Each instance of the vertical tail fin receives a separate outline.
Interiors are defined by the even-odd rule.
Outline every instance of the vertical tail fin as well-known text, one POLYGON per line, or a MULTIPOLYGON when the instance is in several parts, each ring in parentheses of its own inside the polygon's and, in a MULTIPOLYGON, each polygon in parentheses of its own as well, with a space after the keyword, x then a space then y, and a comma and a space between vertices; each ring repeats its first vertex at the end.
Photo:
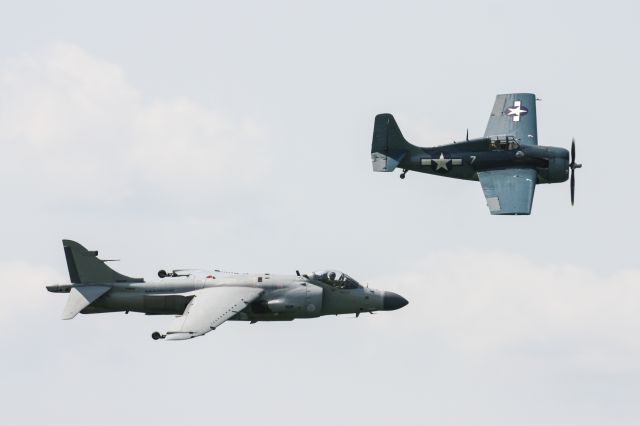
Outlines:
POLYGON ((380 172, 390 172, 394 170, 406 155, 413 147, 403 136, 394 118, 391 114, 380 114, 375 117, 374 130, 371 152, 373 170, 380 172))
POLYGON ((131 282, 144 282, 143 278, 132 278, 121 274, 113 270, 97 257, 98 251, 90 251, 75 241, 67 240, 63 240, 63 245, 71 282, 75 284, 100 283, 131 282))

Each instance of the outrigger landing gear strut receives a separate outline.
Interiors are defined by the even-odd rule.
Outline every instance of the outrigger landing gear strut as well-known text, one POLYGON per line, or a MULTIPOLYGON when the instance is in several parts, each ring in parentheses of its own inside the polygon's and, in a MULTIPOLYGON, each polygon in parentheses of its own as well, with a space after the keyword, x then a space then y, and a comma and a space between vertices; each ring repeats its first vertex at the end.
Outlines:
POLYGON ((153 340, 163 339, 167 336, 162 334, 156 331, 157 332, 153 332, 151 336, 153 340))

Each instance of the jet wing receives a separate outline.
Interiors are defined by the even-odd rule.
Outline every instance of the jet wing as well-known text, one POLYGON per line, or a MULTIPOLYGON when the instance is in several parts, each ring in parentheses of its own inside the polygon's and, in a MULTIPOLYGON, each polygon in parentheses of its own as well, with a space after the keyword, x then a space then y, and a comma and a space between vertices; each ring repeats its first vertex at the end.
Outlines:
POLYGON ((195 292, 195 296, 187 306, 182 316, 176 318, 166 334, 165 340, 183 340, 203 335, 214 329, 242 310, 262 293, 262 289, 250 287, 210 287, 195 292))
POLYGON ((478 176, 491 214, 496 215, 526 215, 530 214, 535 188, 537 178, 536 171, 532 169, 510 168, 512 169, 495 170, 478 172, 478 176))

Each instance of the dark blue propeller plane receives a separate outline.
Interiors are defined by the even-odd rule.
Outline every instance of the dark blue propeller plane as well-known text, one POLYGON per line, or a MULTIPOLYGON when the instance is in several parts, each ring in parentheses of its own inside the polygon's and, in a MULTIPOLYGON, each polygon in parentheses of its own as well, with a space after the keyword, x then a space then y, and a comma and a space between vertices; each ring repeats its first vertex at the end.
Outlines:
POLYGON ((460 179, 480 181, 491 215, 526 215, 530 214, 536 183, 557 183, 567 181, 571 169, 571 203, 574 203, 575 188, 574 171, 583 165, 575 163, 575 141, 572 141, 571 152, 563 148, 538 146, 536 111, 536 98, 532 93, 498 94, 483 138, 470 139, 463 141, 431 148, 413 146, 404 138, 392 114, 376 115, 371 153, 373 170, 377 172, 389 172, 401 167, 400 179, 404 179, 408 170, 460 179))

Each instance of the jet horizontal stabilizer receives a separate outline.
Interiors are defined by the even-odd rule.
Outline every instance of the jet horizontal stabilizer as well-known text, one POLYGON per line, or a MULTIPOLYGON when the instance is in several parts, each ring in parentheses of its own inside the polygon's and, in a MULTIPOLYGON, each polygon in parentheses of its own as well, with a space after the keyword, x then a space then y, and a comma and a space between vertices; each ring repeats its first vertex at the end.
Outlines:
POLYGON ((70 292, 62 315, 62 319, 66 320, 74 318, 79 313, 112 288, 108 286, 81 286, 72 288, 70 292))
POLYGON ((45 286, 49 292, 58 293, 69 293, 71 290, 73 286, 68 284, 61 284, 63 285, 58 284, 54 284, 54 285, 45 286))

